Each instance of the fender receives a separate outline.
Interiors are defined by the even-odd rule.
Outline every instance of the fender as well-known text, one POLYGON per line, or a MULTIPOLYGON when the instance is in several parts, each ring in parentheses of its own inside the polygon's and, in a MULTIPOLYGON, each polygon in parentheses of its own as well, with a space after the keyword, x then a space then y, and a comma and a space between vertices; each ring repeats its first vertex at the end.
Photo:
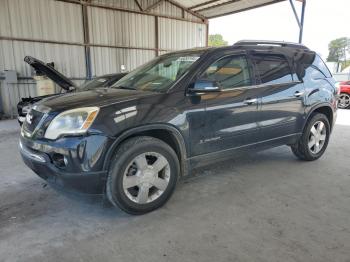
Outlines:
POLYGON ((123 132, 115 138, 115 140, 112 145, 109 149, 106 155, 103 166, 103 170, 108 171, 110 162, 113 157, 115 151, 122 142, 129 137, 135 134, 146 131, 156 130, 165 130, 171 132, 175 139, 179 147, 181 157, 179 159, 182 172, 183 175, 186 175, 188 173, 187 160, 187 149, 185 141, 180 131, 175 127, 171 125, 167 124, 149 124, 129 129, 123 132))
MULTIPOLYGON (((307 110, 304 123, 303 124, 303 129, 301 130, 304 130, 305 126, 307 122, 307 121, 313 112, 319 108, 323 107, 327 107, 331 109, 333 116, 333 121, 334 119, 334 115, 335 113, 333 108, 331 104, 327 102, 323 102, 314 105, 307 110)), ((332 130, 333 124, 334 123, 330 123, 332 130)))

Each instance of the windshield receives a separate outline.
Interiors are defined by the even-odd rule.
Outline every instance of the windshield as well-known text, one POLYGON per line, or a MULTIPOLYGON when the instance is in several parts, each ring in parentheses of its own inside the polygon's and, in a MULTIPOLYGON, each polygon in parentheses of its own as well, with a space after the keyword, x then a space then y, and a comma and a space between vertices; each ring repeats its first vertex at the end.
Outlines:
POLYGON ((97 77, 97 78, 87 81, 78 87, 78 89, 83 90, 88 90, 97 88, 102 86, 110 79, 106 77, 97 77))
POLYGON ((136 69, 121 79, 111 87, 114 87, 112 88, 129 89, 162 92, 166 92, 173 83, 183 75, 194 62, 198 60, 203 51, 192 51, 188 52, 175 53, 161 56, 142 66, 136 69))

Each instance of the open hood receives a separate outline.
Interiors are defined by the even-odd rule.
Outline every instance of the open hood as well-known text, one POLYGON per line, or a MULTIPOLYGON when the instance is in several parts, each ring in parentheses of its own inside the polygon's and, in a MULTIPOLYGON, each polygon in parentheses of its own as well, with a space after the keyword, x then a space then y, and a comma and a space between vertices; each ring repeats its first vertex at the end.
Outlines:
POLYGON ((37 72, 40 72, 45 75, 50 79, 67 91, 71 89, 71 87, 76 88, 76 85, 68 78, 56 70, 51 66, 48 65, 43 62, 42 61, 30 56, 25 56, 24 61, 34 68, 37 72))

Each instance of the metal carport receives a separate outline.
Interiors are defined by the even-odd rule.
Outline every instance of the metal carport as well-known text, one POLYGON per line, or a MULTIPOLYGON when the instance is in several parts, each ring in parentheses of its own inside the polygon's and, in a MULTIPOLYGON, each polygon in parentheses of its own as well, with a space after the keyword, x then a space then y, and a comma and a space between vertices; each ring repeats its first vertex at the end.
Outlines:
MULTIPOLYGON (((0 80, 1 97, 0 102, 0 110, 7 116, 12 117, 16 115, 16 104, 23 97, 36 96, 35 87, 32 77, 33 72, 30 67, 23 62, 24 56, 30 55, 47 62, 54 61, 57 69, 72 79, 78 82, 99 75, 116 72, 120 72, 120 65, 126 65, 129 71, 161 54, 171 51, 207 45, 208 35, 208 19, 235 13, 280 2, 286 0, 173 0, 0 0, 0 80), (14 70, 17 75, 17 82, 6 83, 1 73, 6 70, 14 70)), ((289 0, 296 16, 300 29, 300 36, 302 36, 303 12, 301 22, 297 15, 293 0, 289 0)), ((306 1, 302 4, 304 11, 306 1)))

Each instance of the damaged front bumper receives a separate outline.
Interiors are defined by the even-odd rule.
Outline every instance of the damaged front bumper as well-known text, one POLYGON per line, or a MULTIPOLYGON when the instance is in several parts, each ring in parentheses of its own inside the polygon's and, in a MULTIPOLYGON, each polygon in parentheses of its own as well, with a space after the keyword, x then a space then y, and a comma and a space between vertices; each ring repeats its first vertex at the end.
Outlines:
POLYGON ((112 141, 107 137, 100 135, 91 135, 89 136, 61 138, 56 141, 47 142, 34 140, 21 136, 19 144, 21 155, 25 164, 35 172, 40 177, 50 183, 69 191, 72 191, 91 194, 99 194, 103 193, 107 176, 107 170, 103 169, 105 156, 112 141))

